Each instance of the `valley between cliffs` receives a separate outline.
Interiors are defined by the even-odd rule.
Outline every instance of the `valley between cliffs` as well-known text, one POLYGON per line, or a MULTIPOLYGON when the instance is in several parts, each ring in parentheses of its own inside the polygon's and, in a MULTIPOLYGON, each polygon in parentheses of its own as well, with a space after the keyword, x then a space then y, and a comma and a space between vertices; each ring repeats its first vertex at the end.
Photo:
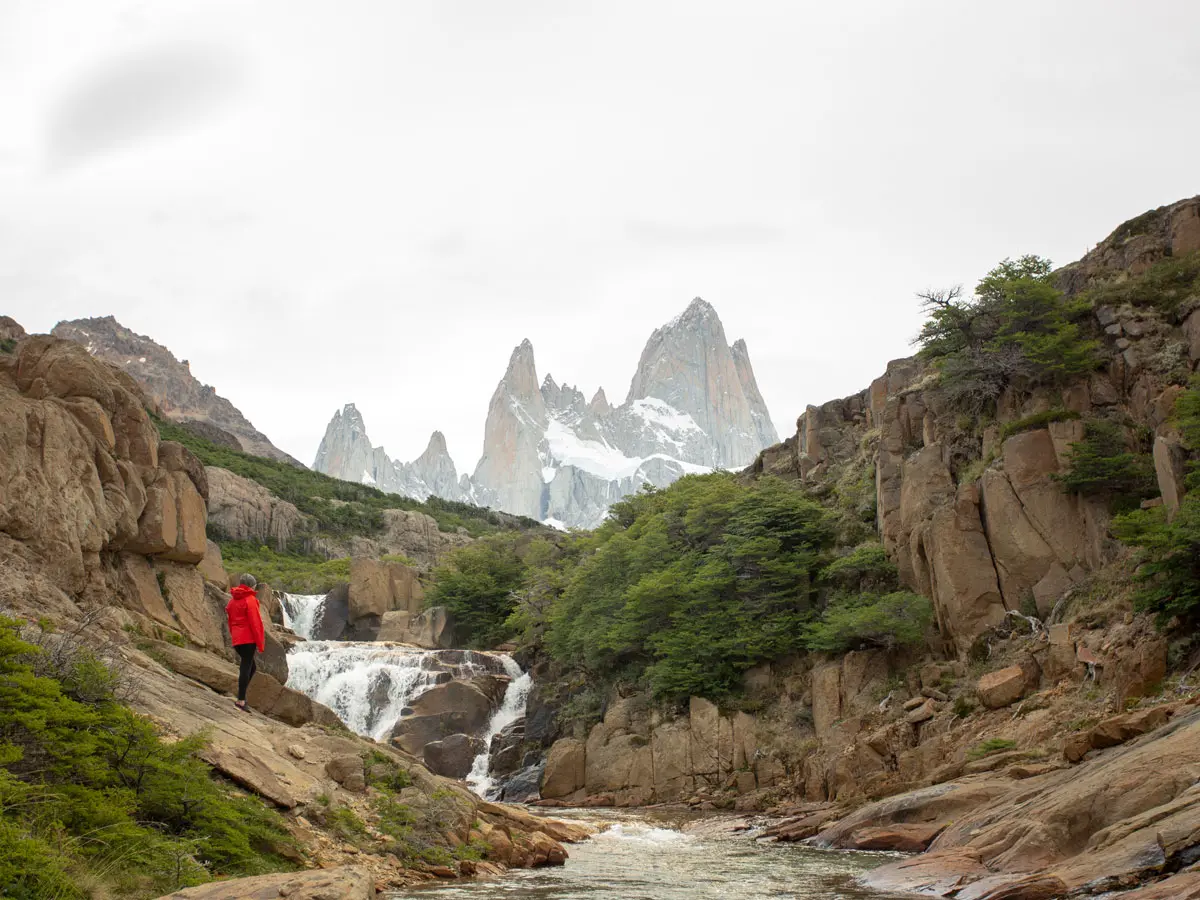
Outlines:
MULTIPOLYGON (((634 827, 615 809, 709 815, 750 834, 780 873, 762 897, 814 874, 798 863, 847 850, 894 854, 837 870, 847 896, 914 894, 970 900, 1024 900, 1113 895, 1139 900, 1200 895, 1200 648, 1195 626, 1200 385, 1200 197, 1132 219, 1078 262, 1054 271, 1035 258, 1004 262, 981 282, 972 303, 946 293, 931 301, 930 352, 892 363, 865 391, 804 410, 793 436, 764 450, 744 472, 694 474, 614 502, 596 530, 564 534, 525 518, 429 496, 425 502, 322 476, 215 441, 213 431, 165 421, 162 399, 76 342, 27 334, 7 321, 0 361, 0 601, 5 660, 28 696, 65 696, 56 713, 92 723, 126 709, 153 730, 145 746, 204 780, 206 797, 263 815, 261 841, 238 858, 205 856, 192 807, 161 779, 169 807, 139 845, 161 849, 139 878, 120 883, 73 830, 87 817, 70 805, 51 822, 4 808, 0 821, 30 854, 60 855, 62 879, 81 897, 373 896, 418 884, 562 864, 590 831, 576 812, 614 819, 613 839, 634 827), (228 700, 236 671, 222 612, 231 567, 271 573, 259 595, 270 629, 246 715, 228 700), (82 691, 77 669, 41 666, 48 659, 89 659, 120 675, 120 685, 82 691)), ((103 790, 147 815, 120 755, 101 739, 82 782, 19 762, 63 753, 61 735, 23 721, 5 724, 2 788, 35 797, 103 790)), ((713 856, 677 856, 737 885, 739 852, 710 846, 713 856)), ((519 366, 527 396, 563 393, 537 386, 531 359, 519 366)), ((242 449, 255 439, 230 412, 242 449)), ((741 418, 765 434, 753 401, 741 418)), ((646 829, 638 841, 677 840, 646 829)))

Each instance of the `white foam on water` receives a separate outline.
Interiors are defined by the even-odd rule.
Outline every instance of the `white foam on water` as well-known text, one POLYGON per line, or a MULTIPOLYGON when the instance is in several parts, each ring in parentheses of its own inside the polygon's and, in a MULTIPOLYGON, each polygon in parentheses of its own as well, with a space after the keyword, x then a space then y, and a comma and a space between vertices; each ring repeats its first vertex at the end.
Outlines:
POLYGON ((483 736, 484 748, 476 757, 466 781, 473 792, 486 799, 488 794, 494 787, 494 780, 489 773, 491 739, 526 713, 527 698, 533 682, 530 674, 522 672, 519 665, 509 656, 502 656, 502 661, 510 680, 500 707, 493 715, 483 736))
MULTIPOLYGON (((352 731, 378 741, 387 741, 404 708, 438 683, 439 676, 444 670, 436 662, 437 652, 389 644, 311 641, 295 646, 288 655, 289 673, 288 685, 331 708, 352 731)), ((484 674, 488 670, 481 666, 476 669, 471 662, 471 653, 467 651, 462 667, 467 674, 484 674)))
POLYGON ((326 601, 326 595, 307 595, 283 593, 279 596, 284 625, 298 635, 311 640, 313 630, 326 601))

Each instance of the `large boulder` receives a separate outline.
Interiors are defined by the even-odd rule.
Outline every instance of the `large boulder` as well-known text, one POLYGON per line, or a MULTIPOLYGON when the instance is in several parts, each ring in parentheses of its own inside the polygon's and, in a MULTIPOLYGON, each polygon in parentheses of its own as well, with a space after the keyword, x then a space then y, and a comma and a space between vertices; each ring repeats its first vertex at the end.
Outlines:
POLYGON ((210 522, 231 540, 251 540, 283 550, 293 535, 303 528, 306 518, 294 505, 273 495, 262 485, 221 468, 207 467, 205 473, 209 488, 208 516, 210 522))
POLYGON ((401 563, 357 557, 351 560, 349 591, 349 619, 353 622, 370 616, 381 617, 386 613, 395 610, 402 610, 414 615, 420 611, 424 600, 424 592, 414 569, 401 563))
POLYGON ((224 591, 229 589, 230 585, 228 574, 224 567, 220 546, 212 541, 206 541, 205 555, 196 567, 204 579, 224 591))
POLYGON ((541 797, 547 799, 555 799, 569 797, 584 787, 585 782, 586 746, 583 742, 572 738, 563 738, 553 744, 547 757, 541 785, 541 797))
POLYGON ((1028 686, 1027 671, 1019 665, 1014 665, 986 674, 980 678, 976 686, 976 693, 981 703, 989 709, 998 709, 1012 704, 1023 696, 1028 686))
POLYGON ((486 745, 482 740, 462 733, 450 735, 443 739, 426 744, 423 750, 423 758, 427 766, 436 774, 458 779, 465 778, 471 770, 475 758, 485 751, 486 745))

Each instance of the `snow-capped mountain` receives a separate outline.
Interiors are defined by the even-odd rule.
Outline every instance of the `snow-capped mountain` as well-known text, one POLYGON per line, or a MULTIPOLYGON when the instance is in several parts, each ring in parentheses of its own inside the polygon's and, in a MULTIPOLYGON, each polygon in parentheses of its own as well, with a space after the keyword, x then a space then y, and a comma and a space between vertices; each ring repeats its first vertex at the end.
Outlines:
POLYGON ((548 374, 539 386, 532 344, 527 340, 517 346, 489 404, 483 451, 473 476, 458 478, 438 432, 423 455, 412 463, 391 462, 382 448, 371 448, 361 416, 351 403, 333 416, 313 467, 328 474, 423 499, 431 494, 476 502, 564 527, 592 528, 601 522, 611 504, 649 483, 662 488, 685 474, 747 466, 761 449, 779 441, 758 388, 744 340, 728 345, 719 317, 713 307, 697 297, 679 317, 653 333, 644 350, 624 404, 613 408, 601 388, 589 403, 577 388, 559 384, 548 374))

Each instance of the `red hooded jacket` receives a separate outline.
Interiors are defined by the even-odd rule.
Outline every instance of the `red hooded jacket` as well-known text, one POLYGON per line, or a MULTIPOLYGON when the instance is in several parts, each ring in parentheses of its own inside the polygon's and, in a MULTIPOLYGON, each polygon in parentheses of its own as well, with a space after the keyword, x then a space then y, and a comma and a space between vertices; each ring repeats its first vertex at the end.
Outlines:
POLYGON ((265 650, 265 635, 255 589, 238 584, 231 589, 231 599, 226 607, 226 612, 233 646, 254 643, 260 653, 265 650))

